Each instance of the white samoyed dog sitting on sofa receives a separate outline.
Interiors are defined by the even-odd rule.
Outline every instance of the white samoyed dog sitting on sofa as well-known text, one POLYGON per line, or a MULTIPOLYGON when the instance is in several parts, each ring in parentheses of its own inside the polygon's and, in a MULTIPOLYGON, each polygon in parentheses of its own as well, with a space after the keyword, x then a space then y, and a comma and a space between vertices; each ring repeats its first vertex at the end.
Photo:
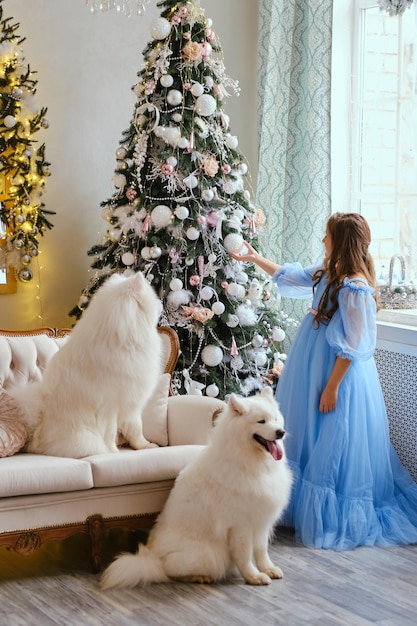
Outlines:
POLYGON ((179 580, 189 582, 210 583, 226 578, 236 566, 246 583, 254 585, 265 585, 283 576, 281 569, 272 563, 268 554, 268 546, 274 526, 289 501, 292 479, 283 448, 284 422, 270 388, 265 388, 259 395, 247 398, 231 395, 227 406, 217 419, 209 445, 180 472, 164 507, 151 531, 146 545, 140 545, 137 554, 124 554, 118 557, 103 574, 101 585, 104 589, 115 587, 128 587, 179 580))
POLYGON ((114 274, 99 288, 66 342, 48 363, 42 381, 20 390, 16 389, 13 395, 28 417, 29 439, 26 451, 48 455, 78 458, 96 454, 118 451, 117 443, 120 436, 133 448, 138 449, 154 446, 143 435, 141 414, 157 383, 162 367, 162 345, 157 326, 162 306, 154 290, 139 271, 132 278, 114 274))

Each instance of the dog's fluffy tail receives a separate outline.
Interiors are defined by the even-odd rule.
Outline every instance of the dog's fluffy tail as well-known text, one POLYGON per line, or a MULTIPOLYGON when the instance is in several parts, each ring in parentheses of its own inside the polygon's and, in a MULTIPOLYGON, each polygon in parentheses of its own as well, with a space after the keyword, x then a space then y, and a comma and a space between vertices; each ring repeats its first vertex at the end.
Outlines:
POLYGON ((169 578, 165 574, 161 561, 146 545, 141 545, 137 554, 123 554, 116 559, 104 572, 99 585, 104 589, 115 588, 130 588, 138 586, 144 586, 151 583, 159 583, 168 582, 169 578))

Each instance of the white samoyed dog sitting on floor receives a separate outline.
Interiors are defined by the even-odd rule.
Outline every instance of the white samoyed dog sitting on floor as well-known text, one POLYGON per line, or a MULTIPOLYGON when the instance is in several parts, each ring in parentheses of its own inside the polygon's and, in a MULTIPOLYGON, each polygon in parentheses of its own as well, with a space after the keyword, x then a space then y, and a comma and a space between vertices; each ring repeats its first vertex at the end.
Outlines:
POLYGON ((143 435, 141 413, 155 387, 162 368, 162 347, 157 325, 161 310, 161 304, 154 290, 140 272, 129 278, 114 274, 100 287, 67 341, 48 363, 42 381, 20 391, 16 389, 13 395, 28 417, 29 437, 27 452, 77 458, 102 453, 118 451, 117 442, 120 435, 132 448, 139 449, 153 446, 143 435))
POLYGON ((247 584, 264 585, 283 576, 281 569, 272 563, 268 554, 268 546, 274 526, 288 503, 292 480, 283 448, 284 422, 271 390, 267 387, 257 396, 242 398, 232 394, 226 407, 217 420, 210 443, 178 476, 169 497, 152 530, 146 545, 140 545, 137 554, 122 554, 104 572, 101 582, 102 589, 130 587, 173 580, 206 583, 218 581, 229 577, 235 565, 247 584))

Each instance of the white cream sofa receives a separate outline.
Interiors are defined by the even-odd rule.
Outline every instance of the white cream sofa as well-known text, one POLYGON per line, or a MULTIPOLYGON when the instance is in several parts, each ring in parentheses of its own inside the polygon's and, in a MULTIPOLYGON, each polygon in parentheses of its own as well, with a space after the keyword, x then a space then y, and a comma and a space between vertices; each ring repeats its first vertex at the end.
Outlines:
MULTIPOLYGON (((140 451, 124 449, 118 453, 98 455, 76 459, 30 454, 23 451, 0 459, 0 547, 27 554, 35 550, 47 541, 64 539, 76 533, 87 533, 90 539, 92 569, 97 572, 101 566, 101 547, 107 529, 117 527, 135 529, 151 527, 166 499, 178 473, 196 455, 207 442, 215 415, 224 405, 222 401, 200 396, 171 396, 166 400, 162 418, 158 416, 159 428, 165 428, 167 445, 140 451)), ((18 385, 40 380, 47 362, 67 339, 70 331, 43 328, 33 331, 0 331, 0 390, 9 391, 18 385)), ((170 328, 160 328, 165 350, 166 372, 172 373, 179 355, 178 337, 170 328)))

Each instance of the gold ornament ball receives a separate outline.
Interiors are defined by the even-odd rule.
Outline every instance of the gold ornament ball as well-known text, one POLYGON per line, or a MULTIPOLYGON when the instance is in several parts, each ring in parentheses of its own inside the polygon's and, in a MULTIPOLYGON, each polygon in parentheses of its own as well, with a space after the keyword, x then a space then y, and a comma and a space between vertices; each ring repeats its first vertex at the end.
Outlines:
POLYGON ((18 279, 22 282, 26 283, 31 281, 33 277, 33 275, 32 271, 28 268, 22 268, 18 273, 18 279))

